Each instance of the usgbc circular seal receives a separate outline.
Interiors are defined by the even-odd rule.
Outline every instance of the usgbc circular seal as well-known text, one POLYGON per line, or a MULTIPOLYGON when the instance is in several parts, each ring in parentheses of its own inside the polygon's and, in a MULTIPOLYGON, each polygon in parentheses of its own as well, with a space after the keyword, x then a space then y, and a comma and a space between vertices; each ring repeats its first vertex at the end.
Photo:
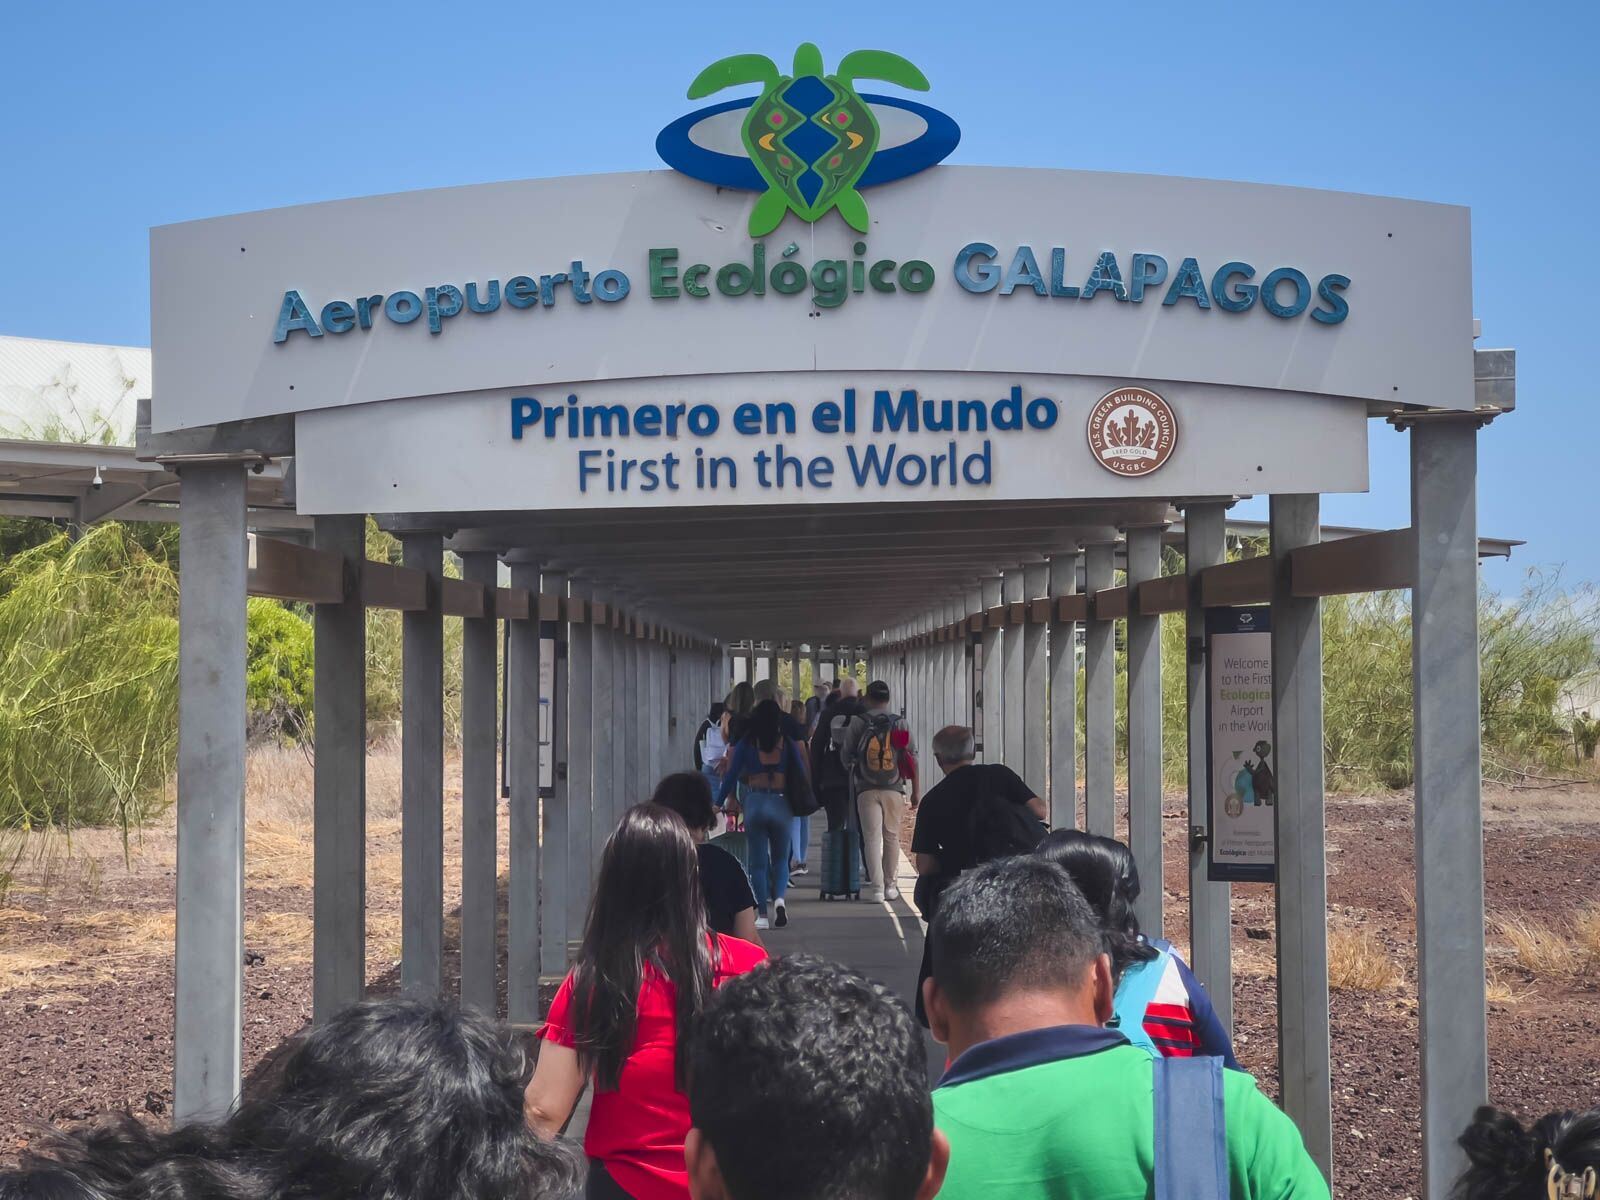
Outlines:
POLYGON ((1176 443, 1177 425, 1173 410, 1163 398, 1151 390, 1137 387, 1123 387, 1110 392, 1099 401, 1091 412, 1087 427, 1088 443, 1097 461, 1110 472, 1125 477, 1143 476, 1160 468, 1168 460, 1176 443))

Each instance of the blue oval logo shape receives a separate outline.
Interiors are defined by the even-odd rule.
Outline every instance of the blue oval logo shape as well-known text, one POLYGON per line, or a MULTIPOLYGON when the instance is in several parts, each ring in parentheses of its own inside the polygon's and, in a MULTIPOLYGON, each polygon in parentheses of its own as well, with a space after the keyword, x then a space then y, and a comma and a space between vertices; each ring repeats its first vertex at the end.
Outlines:
MULTIPOLYGON (((746 112, 757 98, 747 98, 717 104, 691 112, 669 124, 657 135, 656 152, 670 167, 690 177, 720 187, 762 192, 768 186, 744 149, 740 135, 746 112)), ((907 177, 942 162, 959 145, 960 128, 951 117, 932 107, 902 98, 863 93, 860 99, 871 106, 882 130, 879 146, 855 186, 860 190, 907 177)))

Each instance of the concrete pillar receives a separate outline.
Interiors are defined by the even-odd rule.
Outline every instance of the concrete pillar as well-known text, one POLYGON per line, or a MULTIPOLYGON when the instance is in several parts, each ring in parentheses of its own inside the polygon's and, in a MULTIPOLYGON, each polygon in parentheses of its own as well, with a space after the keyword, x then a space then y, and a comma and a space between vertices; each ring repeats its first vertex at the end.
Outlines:
POLYGON ((530 619, 512 623, 506 670, 508 725, 505 748, 510 784, 509 875, 507 931, 508 1018, 512 1025, 526 1030, 540 1023, 538 995, 540 960, 541 901, 539 840, 540 824, 539 770, 540 762, 540 649, 538 607, 540 572, 536 563, 518 562, 512 566, 512 585, 527 590, 533 598, 530 619))
POLYGON ((1020 774, 1024 769, 1025 744, 1023 626, 1010 624, 1011 606, 1025 600, 1025 587, 1022 568, 1012 568, 1002 575, 1003 602, 1007 605, 1007 623, 1001 634, 1000 645, 1002 675, 1001 696, 1003 713, 1004 751, 1003 763, 1020 774))
POLYGON ((1207 811, 1208 776, 1207 733, 1208 698, 1206 692, 1204 611, 1194 599, 1197 575, 1205 568, 1224 562, 1225 503, 1203 502, 1186 505, 1184 518, 1186 570, 1190 582, 1191 600, 1186 615, 1187 662, 1186 671, 1188 821, 1191 831, 1189 856, 1191 953, 1193 970, 1208 992, 1222 1026, 1231 1032, 1233 1006, 1230 927, 1231 886, 1208 880, 1207 811))
MULTIPOLYGON (((1092 834, 1116 836, 1115 759, 1116 755, 1115 706, 1115 621, 1099 619, 1092 611, 1087 627, 1085 665, 1085 805, 1086 829, 1092 834)), ((1087 546, 1085 553, 1085 588, 1090 594, 1112 586, 1114 546, 1108 543, 1087 546)))
POLYGON ((1294 597, 1289 591, 1288 552, 1320 541, 1318 495, 1271 496, 1270 505, 1271 552, 1275 561, 1271 619, 1273 678, 1273 734, 1276 781, 1275 821, 1277 884, 1275 889, 1278 969, 1279 1078, 1283 1108, 1300 1129, 1307 1148, 1327 1178, 1332 1178, 1332 1132, 1327 949, 1327 906, 1323 741, 1322 655, 1319 599, 1294 597))
POLYGON ((429 574, 428 608, 402 614, 403 705, 402 716, 402 988, 426 996, 438 996, 442 986, 443 948, 443 619, 438 596, 442 567, 442 536, 433 530, 401 533, 403 566, 429 574))
POLYGON ((174 1086, 174 1117, 180 1121, 222 1118, 239 1093, 242 1051, 243 871, 245 742, 246 583, 245 470, 239 463, 218 463, 181 467, 184 502, 180 507, 179 676, 174 1086))
POLYGON ((365 553, 365 519, 360 515, 316 517, 314 523, 315 546, 343 556, 348 590, 344 602, 314 606, 315 708, 313 951, 313 1021, 319 1025, 364 996, 365 984, 366 719, 365 678, 365 614, 359 588, 365 553))
MULTIPOLYGON (((553 761, 552 784, 541 800, 542 830, 539 849, 541 889, 540 924, 540 975, 545 979, 559 980, 567 970, 570 835, 571 817, 567 777, 569 709, 564 614, 558 612, 556 619, 540 621, 540 637, 549 640, 554 656, 551 691, 548 697, 551 739, 549 749, 553 761)), ((541 577, 541 592, 564 606, 569 579, 563 572, 546 570, 541 577)))
POLYGON ((1466 1161, 1454 1140, 1487 1094, 1486 1018, 1484 944, 1476 489, 1477 419, 1471 414, 1419 418, 1411 427, 1412 524, 1416 549, 1415 585, 1412 592, 1416 898, 1423 1143, 1423 1196, 1443 1200, 1466 1161))
POLYGON ((1129 616, 1127 620, 1127 703, 1129 806, 1129 843, 1141 876, 1142 892, 1134 907, 1142 930, 1160 936, 1163 927, 1162 770, 1162 670, 1159 616, 1141 616, 1137 607, 1137 583, 1158 578, 1161 570, 1161 526, 1130 528, 1126 533, 1127 579, 1129 587, 1129 616))
MULTIPOLYGON (((1049 639, 1049 710, 1050 764, 1049 797, 1052 824, 1060 828, 1074 828, 1077 823, 1076 739, 1077 683, 1076 621, 1059 619, 1053 603, 1049 639)), ((1074 551, 1057 554, 1049 562, 1051 598, 1076 594, 1078 554, 1074 551)))
POLYGON ((623 608, 625 616, 624 626, 619 631, 619 647, 621 655, 620 690, 616 698, 616 722, 613 728, 613 746, 622 765, 622 772, 617 819, 629 807, 638 801, 640 784, 644 774, 642 736, 643 720, 640 711, 640 642, 632 630, 637 619, 632 598, 619 593, 618 602, 623 608))
POLYGON ((592 685, 589 735, 592 742, 591 766, 592 770, 591 853, 589 864, 589 880, 592 885, 604 845, 614 827, 617 786, 615 739, 617 701, 614 681, 615 641, 610 604, 612 593, 597 586, 592 592, 594 604, 607 606, 602 620, 597 613, 592 636, 592 685))
POLYGON ((567 659, 567 721, 568 875, 566 921, 569 956, 581 940, 588 908, 597 847, 594 837, 595 797, 594 735, 597 726, 595 688, 595 634, 590 607, 594 591, 590 582, 573 578, 570 589, 576 606, 583 606, 582 620, 568 624, 567 659))
POLYGON ((486 617, 463 619, 461 721, 462 787, 461 937, 460 1003, 494 1018, 497 1011, 497 811, 500 792, 497 761, 499 710, 498 624, 492 606, 492 593, 497 584, 498 561, 494 553, 477 551, 462 555, 462 576, 491 590, 491 606, 486 617))
POLYGON ((966 671, 966 622, 967 610, 964 595, 958 594, 946 603, 946 620, 953 627, 950 637, 946 684, 948 700, 945 724, 966 725, 970 720, 965 687, 966 671))
POLYGON ((1029 603, 1027 622, 1022 628, 1023 690, 1022 714, 1024 727, 1023 754, 1019 770, 1026 782, 1040 795, 1047 794, 1048 709, 1047 704, 1048 671, 1047 650, 1047 625, 1033 620, 1032 601, 1049 593, 1049 565, 1041 562, 1023 568, 1024 597, 1029 603))
POLYGON ((964 636, 963 649, 964 660, 962 678, 963 703, 967 718, 964 723, 974 728, 981 761, 981 746, 983 741, 982 716, 979 705, 982 664, 982 616, 985 609, 982 581, 970 585, 965 594, 965 607, 968 618, 977 617, 980 630, 975 633, 972 629, 970 619, 964 636))
MULTIPOLYGON (((980 638, 982 670, 982 752, 980 756, 984 763, 1003 762, 1005 753, 1003 696, 1004 680, 999 628, 991 628, 987 616, 980 638)), ((986 614, 1003 602, 1003 580, 999 575, 982 580, 982 608, 986 614)))

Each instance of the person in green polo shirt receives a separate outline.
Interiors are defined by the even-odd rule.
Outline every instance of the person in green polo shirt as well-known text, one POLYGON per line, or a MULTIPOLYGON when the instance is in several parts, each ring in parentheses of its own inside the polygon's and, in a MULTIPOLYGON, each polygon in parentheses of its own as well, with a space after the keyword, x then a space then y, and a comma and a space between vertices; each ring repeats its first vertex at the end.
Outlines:
MULTIPOLYGON (((1144 1200, 1152 1194, 1155 1164, 1152 1057, 1106 1024, 1114 1011, 1111 968, 1093 911, 1068 875, 1050 862, 1026 855, 992 862, 963 875, 943 896, 930 931, 933 973, 923 991, 931 1028, 952 1059, 933 1097, 936 1125, 950 1142, 950 1160, 941 1200, 1144 1200)), ((1222 1073, 1229 1189, 1233 1200, 1326 1200, 1330 1191, 1291 1120, 1258 1091, 1249 1075, 1228 1069, 1222 1073)))

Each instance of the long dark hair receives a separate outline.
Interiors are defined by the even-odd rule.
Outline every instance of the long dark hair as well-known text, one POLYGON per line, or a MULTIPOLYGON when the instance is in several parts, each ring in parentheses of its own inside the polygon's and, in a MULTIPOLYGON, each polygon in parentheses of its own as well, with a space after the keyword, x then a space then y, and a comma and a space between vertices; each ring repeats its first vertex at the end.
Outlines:
POLYGON ((775 700, 767 699, 757 704, 751 714, 745 737, 753 741, 761 751, 770 751, 782 744, 784 731, 783 712, 775 700))
POLYGON ((296 1196, 540 1200, 576 1194, 577 1160, 569 1150, 534 1136, 524 1117, 525 1058, 503 1025, 440 1003, 389 999, 355 1004, 305 1036, 277 1065, 261 1094, 246 1098, 232 1114, 218 1123, 192 1123, 167 1131, 147 1127, 129 1115, 43 1136, 25 1153, 22 1171, 0 1175, 0 1198, 10 1200, 113 1200, 273 1200, 296 1196))
POLYGON ((1525 1129, 1513 1115, 1485 1105, 1477 1110, 1472 1123, 1458 1140, 1468 1156, 1469 1166, 1455 1185, 1452 1195, 1458 1200, 1544 1200, 1551 1174, 1582 1177, 1587 1169, 1600 1171, 1600 1108, 1579 1114, 1568 1111, 1551 1113, 1525 1129))
POLYGON ((1033 852, 1062 868, 1070 875, 1099 918, 1107 950, 1111 957, 1114 977, 1118 979, 1129 965, 1154 960, 1160 953, 1142 937, 1133 905, 1141 890, 1137 866, 1128 846, 1113 839, 1076 830, 1056 830, 1047 835, 1033 852))
POLYGON ((679 1087, 683 1087, 684 1046, 690 1025, 710 997, 714 967, 700 888, 697 851, 686 823, 675 812, 656 804, 640 804, 628 810, 607 841, 601 859, 582 944, 573 972, 573 1008, 580 1064, 594 1072, 600 1090, 615 1090, 636 1034, 640 987, 647 964, 664 976, 676 991, 677 1069, 679 1087))

